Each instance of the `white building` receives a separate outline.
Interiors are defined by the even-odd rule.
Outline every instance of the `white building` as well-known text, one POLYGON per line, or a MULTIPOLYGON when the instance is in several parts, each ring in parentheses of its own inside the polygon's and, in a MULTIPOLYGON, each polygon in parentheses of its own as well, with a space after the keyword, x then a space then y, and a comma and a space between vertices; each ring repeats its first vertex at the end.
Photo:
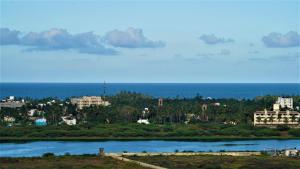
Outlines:
POLYGON ((64 116, 62 117, 61 117, 63 121, 64 122, 68 125, 76 125, 76 118, 74 118, 71 116, 64 116))
POLYGON ((27 114, 27 115, 31 117, 36 113, 37 109, 32 109, 28 111, 27 114))
POLYGON ((6 100, 9 101, 14 101, 15 97, 13 96, 8 96, 10 97, 6 100))
POLYGON ((3 118, 4 122, 12 123, 15 122, 15 118, 13 117, 8 116, 4 116, 4 120, 3 118))
POLYGON ((284 151, 284 155, 288 157, 293 157, 298 156, 299 152, 299 150, 295 149, 287 149, 285 150, 284 151))
POLYGON ((280 104, 276 103, 274 104, 273 105, 273 111, 279 111, 280 109, 280 104))
POLYGON ((150 124, 149 120, 147 119, 139 119, 137 122, 137 123, 142 124, 150 124))
POLYGON ((254 114, 254 125, 257 126, 261 126, 284 125, 290 125, 298 127, 300 127, 300 113, 295 111, 288 111, 290 110, 284 111, 269 111, 266 110, 262 111, 256 111, 254 114))
POLYGON ((102 106, 108 106, 111 104, 107 101, 105 101, 99 96, 84 96, 80 98, 71 98, 71 102, 73 105, 77 105, 78 110, 79 109, 82 109, 84 107, 90 107, 91 105, 102 106))
POLYGON ((293 98, 288 98, 278 97, 277 101, 275 102, 278 104, 279 104, 281 108, 286 108, 293 109, 293 98))

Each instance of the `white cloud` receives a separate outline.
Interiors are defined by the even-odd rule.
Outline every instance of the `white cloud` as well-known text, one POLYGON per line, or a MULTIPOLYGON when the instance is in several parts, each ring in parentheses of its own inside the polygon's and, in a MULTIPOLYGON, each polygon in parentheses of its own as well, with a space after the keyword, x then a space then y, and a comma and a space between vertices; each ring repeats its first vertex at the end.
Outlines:
POLYGON ((153 48, 164 47, 165 45, 165 43, 161 41, 156 41, 150 40, 144 36, 142 29, 128 28, 126 31, 114 30, 107 33, 104 37, 104 41, 111 45, 116 47, 131 48, 153 48))

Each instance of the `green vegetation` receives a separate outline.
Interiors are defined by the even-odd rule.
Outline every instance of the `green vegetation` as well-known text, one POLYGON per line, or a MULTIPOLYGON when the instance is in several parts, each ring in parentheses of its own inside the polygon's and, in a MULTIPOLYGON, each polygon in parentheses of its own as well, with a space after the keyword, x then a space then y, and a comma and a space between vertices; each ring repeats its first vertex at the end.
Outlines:
POLYGON ((54 139, 66 140, 79 139, 77 140, 118 139, 171 139, 178 140, 182 139, 199 140, 246 139, 267 138, 299 138, 300 129, 288 129, 286 132, 276 128, 272 129, 263 127, 254 127, 250 125, 229 125, 208 123, 188 124, 149 124, 151 125, 136 124, 130 123, 132 124, 103 124, 91 125, 87 124, 74 126, 49 126, 45 127, 27 126, 0 127, 0 135, 2 141, 17 140, 56 140, 54 139))
MULTIPOLYGON (((253 114, 256 110, 271 109, 272 105, 276 101, 277 96, 270 96, 258 97, 252 100, 246 99, 205 99, 200 96, 192 98, 165 98, 163 102, 163 106, 158 106, 158 100, 155 98, 136 93, 122 92, 114 96, 107 96, 104 98, 112 104, 106 107, 100 106, 92 106, 81 110, 77 110, 75 105, 69 104, 69 99, 65 100, 61 100, 53 98, 47 98, 40 100, 27 99, 28 103, 21 108, 14 109, 10 108, 2 108, 0 111, 0 118, 3 119, 5 115, 15 117, 16 121, 12 127, 7 127, 7 124, 2 121, 0 123, 0 136, 1 140, 26 139, 111 139, 210 139, 242 139, 246 138, 250 139, 257 138, 294 138, 299 137, 300 129, 291 129, 286 126, 279 126, 273 129, 262 127, 253 127, 252 123, 253 114), (33 126, 32 119, 26 114, 29 109, 36 109, 44 113, 35 114, 36 117, 45 117, 49 126, 41 127, 33 126), (78 125, 74 126, 67 126, 62 123, 61 116, 71 114, 77 119, 78 125), (139 118, 145 118, 150 120, 150 125, 135 124, 139 118), (149 112, 143 115, 142 112, 145 107, 149 108, 149 112), (54 99, 55 103, 45 104, 54 99), (38 106, 39 103, 44 103, 43 107, 38 106), (206 104, 207 108, 202 107, 206 104)), ((294 102, 294 106, 300 106, 300 96, 293 96, 294 102)))
POLYGON ((185 168, 192 169, 251 169, 300 169, 300 158, 275 157, 265 156, 249 156, 245 157, 225 156, 216 156, 202 155, 200 156, 142 156, 131 156, 126 158, 128 158, 139 161, 172 169, 181 169, 185 168))
POLYGON ((144 167, 142 167, 136 164, 132 163, 124 162, 117 160, 115 160, 109 157, 86 156, 71 156, 67 155, 65 156, 48 156, 44 157, 22 158, 0 158, 0 168, 3 169, 34 169, 38 168, 49 169, 67 169, 65 168, 80 169, 84 168, 87 169, 113 169, 111 168, 120 169, 144 169, 144 167))

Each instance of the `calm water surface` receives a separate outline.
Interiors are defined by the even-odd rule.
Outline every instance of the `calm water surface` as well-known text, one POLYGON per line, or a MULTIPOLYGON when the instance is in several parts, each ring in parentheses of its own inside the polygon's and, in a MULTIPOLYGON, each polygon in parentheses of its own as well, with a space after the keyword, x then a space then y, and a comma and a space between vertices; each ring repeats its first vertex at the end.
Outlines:
POLYGON ((259 151, 269 149, 276 149, 295 148, 300 149, 300 140, 249 140, 247 141, 233 141, 211 142, 205 142, 197 141, 199 142, 176 141, 110 141, 88 142, 57 141, 45 141, 22 143, 0 143, 0 157, 23 157, 40 156, 47 152, 51 152, 57 155, 62 155, 66 153, 75 154, 96 154, 101 146, 105 149, 105 152, 121 152, 125 151, 132 152, 140 152, 144 151, 151 152, 174 152, 175 150, 184 151, 184 150, 191 151, 218 151, 222 150, 231 151, 259 151))
MULTIPOLYGON (((155 97, 187 97, 185 98, 195 97, 197 94, 205 97, 222 98, 253 98, 257 96, 268 95, 300 95, 300 83, 291 83, 289 84, 277 83, 272 84, 242 83, 180 83, 106 83, 106 95, 113 95, 122 91, 128 91, 141 93, 155 97)), ((103 95, 103 84, 97 83, 0 83, 0 97, 3 98, 9 96, 29 97, 34 98, 57 97, 62 99, 73 96, 94 95, 103 95)))

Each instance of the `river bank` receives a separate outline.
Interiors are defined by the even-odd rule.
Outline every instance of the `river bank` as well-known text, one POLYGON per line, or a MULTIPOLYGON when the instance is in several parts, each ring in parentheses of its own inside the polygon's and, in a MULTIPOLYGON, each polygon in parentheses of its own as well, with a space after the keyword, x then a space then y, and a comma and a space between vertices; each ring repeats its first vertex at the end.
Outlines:
POLYGON ((24 142, 45 141, 75 141, 73 142, 80 141, 85 141, 89 142, 100 141, 149 141, 153 140, 170 141, 202 141, 206 142, 219 141, 235 141, 260 140, 300 140, 300 137, 295 137, 291 136, 287 137, 238 137, 234 136, 230 137, 218 136, 212 136, 208 137, 206 136, 204 137, 0 137, 0 143, 13 143, 24 142))

